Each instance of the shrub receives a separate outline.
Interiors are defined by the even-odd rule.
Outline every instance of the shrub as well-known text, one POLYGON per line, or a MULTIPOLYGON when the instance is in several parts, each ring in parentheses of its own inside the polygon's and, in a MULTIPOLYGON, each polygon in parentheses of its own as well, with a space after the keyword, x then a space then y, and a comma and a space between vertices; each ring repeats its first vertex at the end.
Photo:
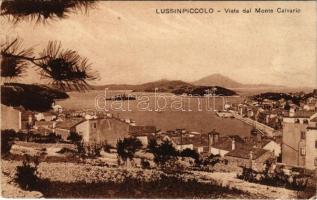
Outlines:
POLYGON ((101 157, 100 156, 102 155, 100 154, 103 147, 101 146, 103 145, 99 145, 95 143, 96 144, 88 145, 87 148, 86 153, 89 158, 101 157))
POLYGON ((31 157, 27 156, 23 161, 23 162, 22 166, 17 166, 17 169, 15 181, 18 183, 21 188, 27 190, 31 190, 35 189, 39 181, 39 179, 37 176, 37 170, 39 163, 38 158, 36 158, 32 161, 31 162, 31 157))
POLYGON ((81 156, 84 156, 86 153, 85 146, 84 148, 84 143, 82 142, 77 142, 75 143, 76 145, 76 149, 77 153, 81 156))
POLYGON ((268 165, 265 169, 264 171, 260 172, 254 171, 253 169, 245 167, 242 167, 242 174, 238 175, 237 177, 244 180, 251 182, 256 182, 267 185, 275 186, 284 187, 297 190, 303 190, 306 188, 308 180, 309 177, 305 175, 301 174, 293 174, 288 175, 284 173, 283 169, 276 168, 275 170, 271 172, 269 171, 270 165, 268 165))
POLYGON ((157 141, 155 140, 157 139, 151 138, 148 143, 147 150, 147 151, 151 153, 155 153, 157 149, 158 145, 157 141))
POLYGON ((141 165, 142 169, 149 169, 150 167, 150 163, 146 160, 143 158, 141 158, 141 165))
POLYGON ((106 152, 110 153, 112 148, 113 148, 110 144, 106 143, 103 145, 103 150, 106 152))
POLYGON ((68 135, 67 140, 70 140, 71 142, 76 143, 80 142, 82 140, 82 136, 80 135, 76 132, 72 132, 74 131, 70 132, 69 137, 68 135))
POLYGON ((174 165, 172 164, 176 161, 178 153, 171 142, 167 140, 164 141, 164 142, 157 146, 157 148, 155 148, 153 153, 154 157, 154 162, 158 165, 162 167, 166 167, 168 165, 174 165))
POLYGON ((5 130, 1 130, 1 156, 5 156, 6 155, 10 152, 16 132, 12 129, 7 129, 5 130))
MULTIPOLYGON (((118 158, 122 160, 125 164, 126 163, 128 159, 132 161, 134 157, 135 152, 140 149, 141 149, 142 145, 141 141, 138 139, 134 137, 129 137, 131 138, 124 138, 123 140, 119 139, 117 143, 117 148, 118 158)), ((118 161, 119 163, 121 162, 119 161, 118 161)))
POLYGON ((190 157, 196 160, 199 159, 199 154, 194 150, 188 148, 184 149, 183 151, 181 151, 179 155, 182 157, 190 157))

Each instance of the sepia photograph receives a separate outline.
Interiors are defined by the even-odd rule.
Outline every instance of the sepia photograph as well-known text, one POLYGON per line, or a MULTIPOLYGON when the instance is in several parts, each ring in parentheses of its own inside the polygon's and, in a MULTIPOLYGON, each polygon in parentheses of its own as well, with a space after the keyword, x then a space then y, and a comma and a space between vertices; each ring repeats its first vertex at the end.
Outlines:
POLYGON ((316 199, 317 179, 317 1, 112 1, 84 0, 0 0, 1 89, 1 198, 35 199, 40 198, 69 199, 250 199, 316 199))

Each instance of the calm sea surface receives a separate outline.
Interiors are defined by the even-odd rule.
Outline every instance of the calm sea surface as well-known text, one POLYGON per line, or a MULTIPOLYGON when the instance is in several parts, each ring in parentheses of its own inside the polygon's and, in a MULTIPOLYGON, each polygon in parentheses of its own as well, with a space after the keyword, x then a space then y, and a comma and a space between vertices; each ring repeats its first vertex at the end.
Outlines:
POLYGON ((190 131, 196 131, 205 133, 215 129, 223 135, 227 135, 236 134, 242 136, 248 136, 252 127, 236 119, 228 119, 220 118, 215 115, 214 109, 222 110, 225 103, 239 103, 244 99, 240 97, 208 97, 187 97, 175 96, 171 94, 156 93, 132 93, 125 91, 107 91, 106 95, 104 90, 100 90, 98 91, 91 91, 82 93, 76 92, 69 92, 70 98, 57 103, 67 109, 90 109, 95 110, 97 105, 99 109, 107 110, 115 115, 125 119, 128 118, 136 121, 137 125, 155 125, 158 129, 165 130, 172 130, 178 128, 184 128, 190 131), (136 100, 116 101, 105 101, 105 99, 118 94, 132 95, 136 97, 136 100))

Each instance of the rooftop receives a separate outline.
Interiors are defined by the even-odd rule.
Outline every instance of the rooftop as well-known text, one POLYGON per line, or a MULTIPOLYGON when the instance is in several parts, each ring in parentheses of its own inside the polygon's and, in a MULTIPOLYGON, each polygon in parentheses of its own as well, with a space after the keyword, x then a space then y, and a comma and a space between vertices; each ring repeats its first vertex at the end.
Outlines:
POLYGON ((182 145, 193 144, 193 140, 192 142, 191 139, 187 137, 182 137, 184 138, 178 137, 171 137, 171 139, 174 143, 178 145, 182 145))
POLYGON ((294 115, 294 116, 286 116, 284 117, 295 118, 309 118, 317 112, 315 111, 310 111, 302 110, 298 110, 300 111, 296 111, 294 115))
POLYGON ((65 119, 67 120, 61 122, 57 122, 56 127, 56 128, 65 129, 69 129, 79 124, 84 121, 86 121, 85 119, 81 118, 73 118, 69 119, 65 119))
POLYGON ((259 148, 252 148, 244 147, 242 148, 236 148, 236 149, 232 151, 225 155, 227 156, 239 158, 245 159, 249 159, 250 157, 250 153, 252 150, 253 154, 253 159, 256 159, 263 155, 265 153, 270 151, 259 148))
POLYGON ((245 144, 242 138, 238 137, 240 136, 233 135, 233 136, 220 137, 217 143, 213 144, 212 147, 223 150, 230 151, 232 150, 232 141, 234 137, 235 143, 235 148, 242 148, 245 144))
POLYGON ((135 134, 139 135, 141 134, 146 135, 150 133, 156 133, 156 127, 154 126, 129 126, 129 133, 131 134, 135 134))

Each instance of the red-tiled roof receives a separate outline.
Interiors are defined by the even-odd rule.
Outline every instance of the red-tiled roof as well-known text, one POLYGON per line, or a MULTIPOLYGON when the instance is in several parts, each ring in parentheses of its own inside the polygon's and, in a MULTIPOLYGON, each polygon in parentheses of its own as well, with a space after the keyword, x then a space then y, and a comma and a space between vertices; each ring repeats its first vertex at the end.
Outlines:
POLYGON ((53 125, 54 121, 35 121, 35 125, 38 126, 44 126, 53 125))
POLYGON ((145 135, 149 133, 155 133, 156 131, 156 127, 154 126, 129 126, 129 133, 132 134, 136 134, 140 135, 141 134, 145 134, 145 135))
POLYGON ((212 145, 210 145, 214 148, 223 150, 230 151, 232 150, 232 141, 234 137, 235 139, 235 148, 240 148, 245 145, 245 144, 242 139, 238 136, 239 137, 233 136, 228 136, 224 137, 220 137, 218 141, 219 142, 217 142, 212 145), (239 138, 241 139, 238 139, 239 138))
POLYGON ((65 129, 69 129, 75 126, 84 121, 86 121, 85 119, 81 118, 72 118, 61 122, 57 122, 56 127, 56 128, 65 129))
POLYGON ((316 113, 316 111, 309 111, 299 110, 301 111, 297 111, 296 110, 295 115, 294 117, 303 118, 308 118, 312 116, 312 115, 316 113))
POLYGON ((182 145, 193 144, 193 142, 189 139, 191 138, 183 137, 184 138, 178 137, 171 137, 171 139, 174 143, 178 145, 182 145))

